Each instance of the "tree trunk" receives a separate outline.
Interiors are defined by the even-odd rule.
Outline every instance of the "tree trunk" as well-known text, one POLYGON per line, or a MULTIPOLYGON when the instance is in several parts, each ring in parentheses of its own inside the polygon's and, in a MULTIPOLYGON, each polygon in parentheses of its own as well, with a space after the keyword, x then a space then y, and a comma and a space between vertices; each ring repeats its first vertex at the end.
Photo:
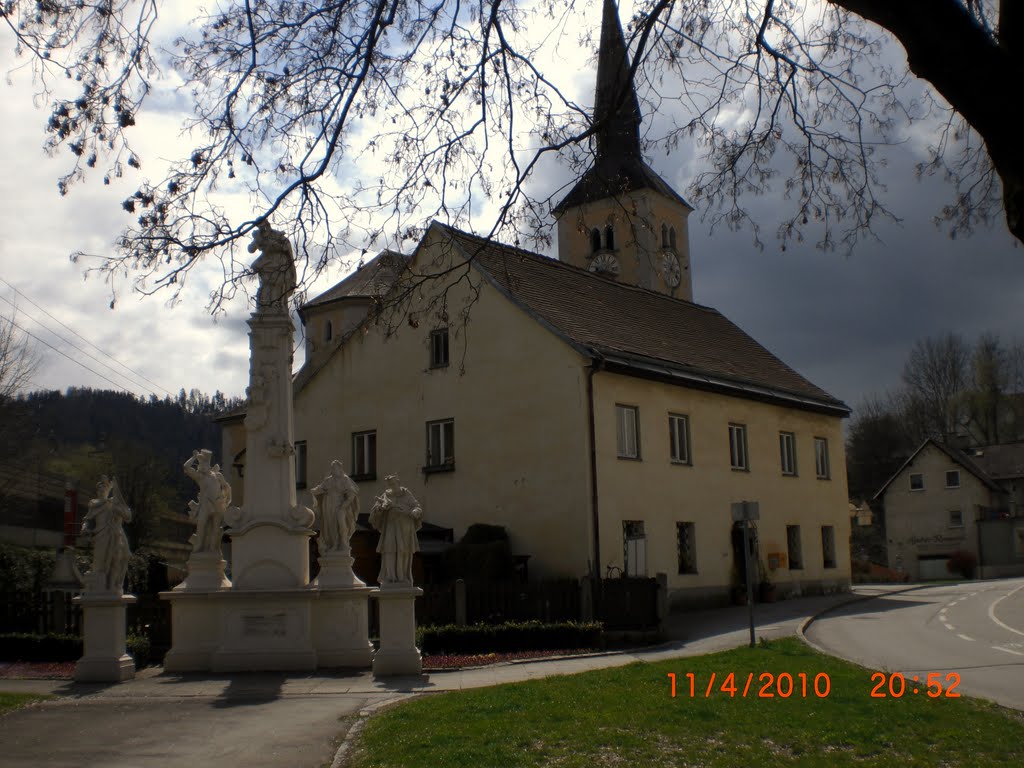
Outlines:
POLYGON ((1019 241, 1024 242, 1024 143, 1019 136, 1019 122, 1012 116, 1019 97, 1019 85, 1024 79, 1024 62, 1020 57, 1021 13, 1013 10, 1014 2, 1002 2, 999 35, 995 39, 971 17, 965 7, 954 0, 830 0, 833 4, 880 26, 892 33, 905 49, 910 70, 933 86, 959 114, 965 118, 983 139, 994 167, 1002 183, 1005 214, 1008 228, 1019 241))

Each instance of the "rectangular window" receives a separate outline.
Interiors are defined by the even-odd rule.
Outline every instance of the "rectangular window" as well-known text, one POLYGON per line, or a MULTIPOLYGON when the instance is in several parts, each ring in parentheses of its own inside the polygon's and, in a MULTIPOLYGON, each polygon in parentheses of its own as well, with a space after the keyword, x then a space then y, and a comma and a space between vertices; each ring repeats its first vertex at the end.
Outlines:
POLYGON ((616 405, 617 453, 618 458, 640 459, 638 429, 638 408, 632 406, 616 405))
POLYGON ((446 419, 427 423, 427 455, 425 469, 434 471, 454 469, 454 419, 446 419))
POLYGON ((791 432, 779 432, 781 464, 781 470, 783 475, 793 476, 797 475, 796 462, 795 434, 791 432))
POLYGON ((376 430, 352 433, 352 478, 362 480, 372 480, 376 478, 376 445, 377 439, 376 430))
POLYGON ((949 513, 949 528, 960 528, 964 527, 963 514, 961 510, 951 510, 949 513))
POLYGON ((695 540, 695 524, 691 522, 677 522, 678 574, 697 574, 697 567, 695 540))
POLYGON ((623 521, 624 553, 624 567, 625 575, 633 577, 646 577, 646 537, 643 521, 623 521))
POLYGON ((431 331, 430 335, 431 353, 431 368, 445 367, 449 365, 449 334, 447 328, 431 331))
POLYGON ((826 438, 814 437, 815 455, 816 473, 817 479, 830 479, 830 465, 828 451, 828 444, 826 438))
POLYGON ((803 569, 800 530, 800 525, 787 525, 787 532, 788 561, 790 570, 799 570, 803 569))
POLYGON ((689 430, 689 421, 687 415, 669 414, 670 450, 670 455, 672 463, 691 464, 689 430))
POLYGON ((304 489, 307 485, 307 446, 306 441, 295 441, 294 446, 294 463, 296 483, 296 489, 304 489))
POLYGON ((729 424, 730 458, 732 470, 749 470, 747 455, 747 442, 746 429, 745 425, 737 424, 729 424))
POLYGON ((959 488, 960 486, 960 470, 950 470, 945 472, 945 487, 950 489, 959 488))
POLYGON ((911 491, 922 491, 925 487, 922 473, 913 473, 909 475, 909 486, 911 491))
POLYGON ((836 558, 835 535, 834 526, 821 526, 821 533, 823 560, 824 567, 828 569, 832 568, 836 568, 836 558))

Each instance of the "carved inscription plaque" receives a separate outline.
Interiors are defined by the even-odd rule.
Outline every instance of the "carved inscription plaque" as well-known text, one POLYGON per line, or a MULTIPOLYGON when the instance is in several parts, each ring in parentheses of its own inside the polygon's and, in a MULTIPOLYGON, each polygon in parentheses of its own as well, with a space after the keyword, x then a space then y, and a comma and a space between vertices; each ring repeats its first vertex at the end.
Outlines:
POLYGON ((243 614, 242 619, 242 625, 243 635, 247 637, 260 638, 285 637, 287 633, 287 616, 284 611, 272 614, 243 614))

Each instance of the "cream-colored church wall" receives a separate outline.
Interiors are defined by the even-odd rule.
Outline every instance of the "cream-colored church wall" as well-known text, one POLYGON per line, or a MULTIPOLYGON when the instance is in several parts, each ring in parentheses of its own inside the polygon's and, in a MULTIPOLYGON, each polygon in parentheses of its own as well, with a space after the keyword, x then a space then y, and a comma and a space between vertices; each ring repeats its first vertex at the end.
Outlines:
POLYGON ((692 274, 690 268, 688 225, 689 208, 648 189, 631 192, 619 199, 604 199, 566 210, 561 214, 558 224, 558 250, 560 260, 585 269, 589 267, 592 250, 590 233, 594 227, 604 232, 605 225, 613 224, 616 240, 615 251, 621 271, 617 281, 659 291, 686 300, 693 300, 692 274), (676 230, 676 250, 681 270, 681 282, 674 290, 666 284, 657 272, 657 258, 662 250, 661 227, 663 223, 676 230))
POLYGON ((625 568, 623 520, 643 520, 646 538, 647 575, 667 573, 670 593, 675 599, 701 598, 723 593, 736 579, 733 560, 731 504, 741 500, 760 502, 759 540, 761 561, 767 566, 769 553, 787 553, 787 525, 800 525, 803 569, 789 570, 788 562, 769 574, 784 594, 809 589, 846 587, 850 580, 848 499, 841 422, 840 418, 610 373, 595 376, 595 402, 601 531, 602 572, 609 566, 625 568), (616 404, 635 406, 639 409, 640 460, 617 459, 616 404), (670 459, 669 413, 689 416, 691 465, 673 464, 670 459), (695 523, 697 574, 678 574, 676 522, 695 523), (728 424, 746 424, 749 472, 731 469, 728 424), (779 441, 779 431, 793 432, 796 440, 797 477, 782 475, 779 441), (814 437, 828 440, 831 480, 816 477, 814 437), (821 525, 834 526, 836 568, 825 568, 821 538, 821 525))
POLYGON ((919 556, 949 555, 958 550, 967 550, 977 555, 977 532, 975 519, 978 506, 992 505, 992 492, 973 475, 964 469, 941 450, 929 443, 891 483, 883 496, 889 566, 906 570, 913 581, 921 577, 919 556), (960 488, 945 488, 945 474, 947 470, 960 470, 960 488), (924 490, 911 490, 909 475, 923 474, 924 490), (955 510, 961 512, 962 526, 950 525, 950 512, 955 510))
MULTIPOLYGON (((372 326, 345 344, 296 396, 295 437, 307 443, 309 487, 324 476, 332 459, 341 458, 347 471, 352 472, 352 432, 377 431, 377 480, 360 482, 362 510, 368 511, 387 474, 395 471, 423 504, 426 522, 453 528, 457 540, 473 522, 499 524, 509 529, 513 554, 528 554, 531 577, 584 574, 591 542, 585 380, 579 356, 500 295, 472 268, 468 279, 481 290, 464 326, 450 322, 450 366, 431 370, 429 332, 444 324, 435 317, 418 317, 416 329, 404 321, 387 340, 381 328, 372 326), (425 474, 427 421, 455 418, 455 471, 425 474)), ((455 319, 471 292, 460 283, 448 293, 448 314, 455 319)), ((429 233, 418 264, 429 262, 436 233, 429 233)))

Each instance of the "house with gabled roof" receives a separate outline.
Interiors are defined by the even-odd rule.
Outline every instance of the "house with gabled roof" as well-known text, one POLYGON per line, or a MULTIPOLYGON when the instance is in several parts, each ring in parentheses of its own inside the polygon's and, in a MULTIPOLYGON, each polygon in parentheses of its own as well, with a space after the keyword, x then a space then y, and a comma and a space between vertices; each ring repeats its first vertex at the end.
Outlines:
MULTIPOLYGON (((514 553, 527 558, 531 578, 665 574, 673 605, 719 602, 746 577, 741 534, 730 516, 733 502, 759 502, 753 579, 769 578, 784 594, 845 589, 850 581, 848 504, 842 426, 848 407, 802 376, 716 310, 694 302, 686 221, 691 207, 641 159, 640 115, 615 5, 605 1, 594 120, 597 152, 593 167, 556 207, 559 251, 557 260, 433 222, 408 258, 384 254, 302 308, 308 359, 295 378, 295 433, 299 485, 314 485, 336 458, 359 484, 364 508, 383 490, 385 476, 395 472, 420 500, 427 521, 453 530, 456 540, 475 522, 505 526, 514 553), (368 300, 362 273, 377 275, 388 273, 368 300), (355 317, 358 305, 369 308, 351 329, 342 317, 355 317)), ((232 454, 233 426, 225 423, 225 457, 232 454)))
POLYGON ((978 577, 998 577, 1024 574, 1024 506, 1019 502, 1024 488, 1024 444, 991 445, 962 450, 928 437, 874 496, 874 501, 883 507, 889 566, 907 573, 912 580, 945 579, 954 577, 946 566, 955 553, 967 552, 976 560, 978 577))

